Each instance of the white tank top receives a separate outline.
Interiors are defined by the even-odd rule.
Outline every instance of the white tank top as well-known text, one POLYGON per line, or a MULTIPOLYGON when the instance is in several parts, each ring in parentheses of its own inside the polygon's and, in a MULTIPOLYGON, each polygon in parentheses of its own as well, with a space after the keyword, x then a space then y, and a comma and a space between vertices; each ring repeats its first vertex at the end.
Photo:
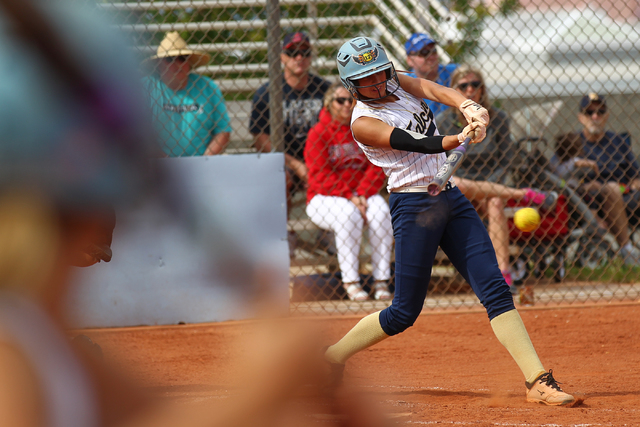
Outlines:
POLYGON ((45 408, 45 426, 50 427, 99 427, 97 399, 87 374, 85 370, 70 347, 69 339, 52 325, 52 321, 38 306, 19 296, 6 292, 0 292, 0 341, 6 341, 19 348, 26 357, 39 382, 45 408))
MULTIPOLYGON (((371 163, 382 168, 388 177, 388 191, 409 186, 424 186, 428 185, 447 158, 445 153, 433 154, 427 154, 373 147, 363 144, 355 139, 371 163)), ((371 117, 382 121, 393 127, 412 131, 429 136, 440 135, 431 111, 423 100, 412 95, 400 87, 395 93, 399 100, 392 102, 371 105, 358 101, 352 115, 351 124, 361 117, 371 117)), ((396 85, 391 80, 388 84, 391 91, 396 85)))

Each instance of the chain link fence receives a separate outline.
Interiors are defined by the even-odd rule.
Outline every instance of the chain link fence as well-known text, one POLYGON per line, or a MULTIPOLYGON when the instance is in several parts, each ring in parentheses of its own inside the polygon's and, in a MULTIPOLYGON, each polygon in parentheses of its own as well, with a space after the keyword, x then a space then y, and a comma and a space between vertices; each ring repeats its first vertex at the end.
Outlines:
MULTIPOLYGON (((286 156, 292 311, 326 314, 364 312, 381 309, 390 303, 382 288, 393 292, 393 253, 387 227, 369 217, 369 226, 351 201, 352 195, 365 195, 371 206, 388 197, 380 172, 371 169, 340 123, 340 111, 351 102, 346 91, 332 84, 338 81, 335 57, 339 46, 360 34, 380 40, 399 70, 441 69, 429 78, 453 74, 445 82, 469 97, 478 96, 491 112, 490 144, 474 146, 455 179, 487 224, 503 272, 513 283, 514 296, 520 304, 546 304, 639 299, 640 260, 638 221, 640 214, 640 177, 635 153, 640 153, 638 115, 640 27, 636 10, 624 2, 609 2, 589 7, 571 1, 512 1, 477 3, 429 0, 280 0, 210 0, 200 1, 104 2, 99 6, 114 15, 138 52, 164 152, 169 156, 252 153, 258 151, 284 151, 286 156), (541 226, 528 234, 513 227, 513 214, 524 206, 534 206, 541 214, 541 226), (308 205, 317 194, 342 198, 323 213, 315 208, 310 219, 308 205), (413 33, 428 33, 433 40, 408 55, 404 44, 413 33), (361 282, 365 295, 346 285, 361 282), (308 131, 319 122, 311 141, 307 144, 308 131)), ((438 252, 425 308, 475 307, 479 302, 443 254, 438 252)), ((462 117, 450 108, 436 117, 441 134, 459 133, 462 117)))

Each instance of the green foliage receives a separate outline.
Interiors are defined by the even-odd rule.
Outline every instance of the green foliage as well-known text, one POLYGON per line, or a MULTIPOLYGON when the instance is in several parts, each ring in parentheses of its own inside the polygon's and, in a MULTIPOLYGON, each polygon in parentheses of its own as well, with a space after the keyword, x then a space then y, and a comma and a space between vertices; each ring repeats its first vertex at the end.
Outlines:
MULTIPOLYGON (((492 16, 491 12, 483 2, 474 3, 464 0, 453 0, 450 5, 451 11, 457 14, 460 18, 457 27, 461 34, 460 40, 449 42, 442 46, 451 57, 454 62, 461 63, 477 53, 479 45, 479 40, 484 29, 486 19, 492 16)), ((519 0, 503 0, 498 3, 497 14, 502 16, 506 16, 521 8, 519 0)), ((441 22, 443 18, 438 15, 432 8, 430 12, 441 22)))
POLYGON ((620 259, 614 259, 605 265, 596 269, 573 267, 568 270, 565 281, 593 281, 609 283, 630 283, 640 281, 640 267, 627 267, 620 259))

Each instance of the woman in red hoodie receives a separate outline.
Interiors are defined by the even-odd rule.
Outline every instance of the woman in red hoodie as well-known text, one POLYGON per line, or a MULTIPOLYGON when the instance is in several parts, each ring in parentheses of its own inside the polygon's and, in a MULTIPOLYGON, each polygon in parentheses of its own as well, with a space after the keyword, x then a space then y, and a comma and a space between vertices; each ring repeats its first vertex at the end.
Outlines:
POLYGON ((371 244, 375 300, 391 300, 388 284, 390 277, 390 263, 393 240, 391 220, 388 203, 378 192, 384 184, 386 178, 382 169, 370 163, 354 141, 350 128, 350 119, 355 102, 348 91, 340 84, 333 84, 326 93, 318 124, 310 129, 305 147, 304 156, 308 170, 307 215, 319 227, 332 230, 335 234, 338 260, 341 271, 343 286, 351 300, 362 301, 369 299, 362 287, 359 272, 359 256, 364 224, 369 225, 369 240, 371 244))

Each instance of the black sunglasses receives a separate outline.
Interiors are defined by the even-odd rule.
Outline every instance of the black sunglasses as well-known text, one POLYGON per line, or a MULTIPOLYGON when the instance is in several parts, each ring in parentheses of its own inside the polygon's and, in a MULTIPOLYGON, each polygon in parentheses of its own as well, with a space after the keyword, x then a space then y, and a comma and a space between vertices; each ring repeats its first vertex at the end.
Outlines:
POLYGON ((435 53, 437 53, 437 49, 434 47, 435 48, 427 49, 426 48, 416 52, 412 53, 412 55, 417 56, 423 57, 425 58, 430 56, 435 53))
POLYGON ((313 50, 309 49, 286 49, 282 52, 286 55, 292 58, 294 58, 299 55, 306 58, 307 57, 311 56, 313 50))
POLYGON ((335 101, 340 105, 345 105, 343 104, 348 103, 350 106, 353 102, 353 100, 352 98, 342 97, 336 97, 332 100, 335 101))
POLYGON ((601 116, 607 113, 607 108, 603 106, 604 107, 602 107, 595 109, 589 109, 584 111, 584 114, 588 116, 590 116, 596 113, 601 116))
POLYGON ((474 89, 478 89, 481 85, 482 87, 482 82, 480 81, 473 81, 469 82, 459 83, 456 87, 462 91, 466 91, 466 89, 470 86, 474 89))
POLYGON ((188 61, 189 56, 187 55, 178 55, 180 56, 168 57, 163 58, 165 62, 169 63, 178 62, 184 62, 188 61))

